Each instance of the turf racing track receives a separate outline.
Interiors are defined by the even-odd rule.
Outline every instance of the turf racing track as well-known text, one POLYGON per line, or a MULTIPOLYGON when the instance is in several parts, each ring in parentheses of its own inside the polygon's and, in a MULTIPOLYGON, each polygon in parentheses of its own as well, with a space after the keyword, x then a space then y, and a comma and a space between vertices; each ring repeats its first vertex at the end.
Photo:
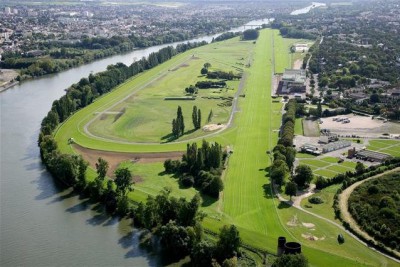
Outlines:
MULTIPOLYGON (((289 41, 280 37, 277 31, 267 29, 262 31, 254 47, 251 67, 245 70, 245 79, 242 84, 245 97, 236 97, 237 107, 232 108, 230 127, 206 137, 208 141, 215 141, 232 147, 234 152, 229 159, 228 167, 224 175, 224 191, 217 203, 203 208, 205 213, 213 215, 204 219, 204 227, 215 232, 224 224, 235 224, 239 229, 244 243, 276 254, 277 238, 282 235, 288 239, 302 243, 304 252, 312 266, 396 266, 395 262, 367 248, 336 226, 316 217, 282 203, 274 196, 268 176, 268 167, 271 161, 265 151, 271 150, 277 141, 277 130, 280 125, 282 103, 272 101, 271 95, 272 73, 282 72, 284 67, 289 67, 289 41), (340 232, 344 235, 346 242, 340 246, 335 238, 340 232), (315 236, 321 237, 317 242, 303 237, 310 232, 315 236), (307 228, 304 223, 312 223, 315 227, 311 229, 307 228)), ((57 131, 56 139, 62 152, 76 153, 67 141, 71 136, 79 146, 91 149, 118 152, 141 153, 179 151, 184 151, 188 140, 184 142, 158 143, 141 143, 117 142, 90 135, 85 127, 92 121, 97 112, 104 112, 106 107, 110 107, 110 103, 117 103, 127 98, 133 93, 129 88, 122 85, 118 89, 100 98, 94 103, 70 117, 57 131)), ((189 51, 145 73, 133 78, 141 91, 147 84, 175 66, 183 63, 193 51, 189 51)), ((203 137, 194 140, 200 142, 203 137)))

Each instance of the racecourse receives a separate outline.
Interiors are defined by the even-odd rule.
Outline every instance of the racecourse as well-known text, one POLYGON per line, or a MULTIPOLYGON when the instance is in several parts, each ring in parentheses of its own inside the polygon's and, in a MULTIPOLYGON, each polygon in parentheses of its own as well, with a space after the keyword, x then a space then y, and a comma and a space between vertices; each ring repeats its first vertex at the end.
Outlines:
MULTIPOLYGON (((273 73, 282 72, 285 67, 291 67, 290 44, 297 41, 282 38, 277 31, 267 29, 260 32, 260 36, 255 44, 250 44, 244 55, 235 59, 245 57, 250 64, 250 68, 243 68, 246 79, 243 84, 245 97, 238 98, 238 111, 234 114, 232 126, 217 134, 206 138, 207 141, 216 141, 233 149, 233 154, 229 157, 228 167, 223 176, 225 188, 219 201, 206 200, 202 209, 208 215, 204 221, 204 227, 215 232, 224 224, 234 224, 238 226, 242 238, 245 243, 275 254, 278 236, 284 235, 288 240, 302 242, 302 249, 309 260, 311 266, 396 266, 396 263, 362 245, 335 225, 280 202, 272 193, 268 172, 270 158, 266 152, 275 146, 278 136, 276 131, 280 125, 282 104, 271 100, 271 81, 273 73), (345 244, 339 245, 336 238, 340 232, 345 236, 345 244)), ((94 103, 70 117, 57 131, 56 139, 62 152, 75 153, 67 142, 68 138, 73 137, 76 143, 84 147, 101 150, 125 152, 147 152, 184 151, 187 142, 155 143, 144 143, 134 142, 121 138, 112 138, 108 135, 99 136, 87 134, 84 129, 89 122, 96 120, 96 116, 116 103, 124 103, 134 93, 147 90, 145 85, 150 81, 164 78, 165 73, 187 61, 193 54, 201 56, 202 50, 208 47, 192 50, 177 56, 171 60, 128 81, 117 89, 99 99, 94 103)), ((154 194, 164 186, 172 186, 176 195, 181 193, 176 180, 167 175, 159 175, 163 170, 162 164, 154 163, 134 164, 124 163, 131 168, 135 175, 140 176, 141 180, 135 186, 135 191, 129 195, 136 200, 144 200, 147 194, 154 194)), ((217 49, 223 54, 224 45, 235 41, 229 40, 220 43, 217 49)), ((195 190, 185 190, 182 195, 189 197, 195 194, 195 190)), ((221 64, 227 55, 218 58, 214 64, 221 64)), ((194 140, 201 141, 202 136, 193 135, 194 140)), ((237 38, 235 42, 240 42, 237 38)))

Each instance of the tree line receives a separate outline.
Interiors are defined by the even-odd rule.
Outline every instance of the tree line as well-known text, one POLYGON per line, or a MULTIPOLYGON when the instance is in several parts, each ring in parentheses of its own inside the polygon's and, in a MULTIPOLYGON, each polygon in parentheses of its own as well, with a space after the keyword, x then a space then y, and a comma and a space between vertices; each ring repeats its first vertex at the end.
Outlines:
POLYGON ((222 79, 229 80, 240 79, 241 77, 241 75, 239 74, 234 74, 233 72, 215 71, 212 72, 208 71, 207 74, 207 78, 212 79, 222 79))
POLYGON ((40 47, 45 55, 52 57, 44 59, 18 53, 5 53, 0 64, 1 68, 22 69, 17 80, 22 80, 31 77, 35 77, 55 73, 109 56, 126 52, 131 51, 135 48, 141 48, 187 40, 193 36, 191 35, 173 32, 156 37, 152 36, 147 37, 143 36, 142 37, 133 35, 125 37, 123 36, 114 36, 110 38, 98 37, 88 37, 84 38, 79 42, 75 42, 70 44, 53 41, 40 43, 40 47))
POLYGON ((272 29, 279 29, 281 35, 287 38, 307 39, 315 40, 317 37, 313 34, 302 30, 301 28, 297 27, 291 26, 277 19, 273 21, 270 25, 272 29))
POLYGON ((187 146, 186 153, 182 156, 182 160, 166 160, 164 163, 165 173, 173 173, 177 175, 182 185, 189 187, 193 186, 198 189, 203 193, 215 198, 219 198, 219 192, 223 190, 223 183, 221 177, 224 163, 227 157, 227 154, 218 143, 211 144, 203 139, 201 147, 197 147, 197 143, 188 144, 187 146))
POLYGON ((222 264, 226 262, 235 261, 240 254, 239 248, 241 243, 238 231, 234 225, 222 227, 215 243, 204 238, 203 230, 201 224, 205 214, 200 211, 201 199, 198 193, 189 201, 182 197, 178 199, 170 195, 171 189, 165 188, 155 197, 149 195, 145 202, 132 202, 128 197, 128 193, 133 191, 132 175, 129 169, 123 167, 116 170, 114 180, 106 179, 109 163, 100 157, 96 164, 96 170, 97 176, 92 180, 88 180, 85 175, 88 164, 81 156, 65 154, 61 154, 57 148, 57 144, 51 135, 46 135, 40 144, 42 159, 47 162, 46 166, 49 172, 67 185, 79 190, 83 194, 90 196, 94 200, 104 204, 108 213, 132 217, 136 226, 148 229, 148 236, 141 239, 141 243, 152 247, 152 240, 151 236, 155 235, 159 238, 162 250, 169 260, 178 260, 187 256, 191 257, 192 266, 210 266, 212 262, 222 264))

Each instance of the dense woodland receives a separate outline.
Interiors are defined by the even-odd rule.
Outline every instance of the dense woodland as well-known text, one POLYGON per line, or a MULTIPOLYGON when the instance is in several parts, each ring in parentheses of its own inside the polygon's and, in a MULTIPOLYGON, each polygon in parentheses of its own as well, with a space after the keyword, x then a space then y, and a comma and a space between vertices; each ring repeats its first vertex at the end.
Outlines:
POLYGON ((398 227, 398 223, 400 219, 400 212, 398 207, 400 206, 400 173, 391 173, 379 178, 368 181, 359 186, 354 190, 349 199, 349 210, 355 220, 356 220, 363 230, 387 246, 400 251, 400 231, 398 227))

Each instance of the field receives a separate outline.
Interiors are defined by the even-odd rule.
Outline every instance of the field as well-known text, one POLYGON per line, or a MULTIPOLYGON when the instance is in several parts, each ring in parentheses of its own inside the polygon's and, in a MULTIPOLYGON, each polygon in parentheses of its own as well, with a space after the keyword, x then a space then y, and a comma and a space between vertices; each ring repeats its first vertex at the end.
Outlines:
POLYGON ((185 123, 186 134, 178 140, 184 140, 202 136, 209 133, 201 130, 195 130, 191 119, 193 106, 195 105, 202 111, 202 126, 206 125, 208 115, 212 109, 213 115, 210 124, 224 124, 228 122, 232 107, 232 100, 239 86, 239 80, 227 81, 227 88, 217 89, 199 89, 194 100, 163 100, 167 97, 179 97, 186 96, 185 88, 195 84, 199 81, 208 80, 199 73, 205 63, 211 63, 210 71, 221 70, 227 72, 240 73, 251 60, 252 55, 250 51, 254 45, 252 42, 235 42, 225 43, 222 50, 219 43, 212 44, 210 47, 198 49, 195 54, 186 58, 176 66, 158 75, 152 80, 144 85, 133 82, 128 84, 135 93, 119 102, 108 105, 93 119, 84 128, 92 135, 108 139, 136 142, 158 142, 169 141, 171 130, 171 120, 175 118, 178 105, 182 107, 185 123))
POLYGON ((367 149, 387 154, 398 157, 400 156, 400 140, 370 140, 367 149))
MULTIPOLYGON (((339 245, 336 240, 337 234, 343 231, 331 223, 279 202, 272 193, 270 182, 267 172, 270 161, 266 151, 272 149, 277 141, 277 133, 281 120, 281 103, 271 101, 271 75, 276 72, 282 72, 285 67, 290 67, 291 62, 289 48, 295 40, 282 39, 277 31, 263 30, 255 45, 251 43, 243 43, 235 39, 196 49, 175 57, 171 60, 130 80, 111 93, 99 99, 93 104, 73 115, 59 128, 56 137, 62 151, 74 153, 72 147, 67 144, 68 138, 73 137, 76 142, 84 147, 111 151, 142 152, 183 151, 187 142, 156 143, 148 144, 131 141, 138 139, 112 140, 108 137, 97 137, 85 133, 85 125, 102 112, 119 101, 123 102, 133 94, 140 86, 160 77, 165 73, 186 61, 194 54, 200 58, 205 55, 210 55, 212 51, 220 49, 219 53, 223 53, 225 47, 248 46, 242 57, 250 58, 251 68, 244 68, 245 75, 244 86, 245 97, 238 98, 238 110, 235 114, 232 126, 217 135, 208 136, 207 140, 231 146, 234 152, 229 159, 228 167, 223 177, 225 187, 222 197, 217 201, 203 199, 203 210, 207 215, 203 224, 205 228, 216 231, 224 224, 235 224, 240 231, 240 235, 245 243, 272 253, 276 253, 277 237, 283 235, 289 240, 302 242, 304 252, 312 266, 396 266, 393 262, 364 246, 344 232, 346 243, 339 245), (313 223, 314 231, 306 227, 301 223, 313 223), (311 233, 320 239, 310 240, 311 233)), ((125 166, 131 168, 137 180, 136 190, 129 196, 138 201, 144 200, 147 194, 154 194, 165 185, 173 188, 174 194, 190 197, 196 192, 192 189, 180 189, 175 178, 162 174, 163 168, 162 163, 138 163, 124 162, 125 166)), ((334 173, 339 170, 328 170, 334 159, 326 158, 319 160, 312 158, 303 158, 310 163, 314 163, 313 167, 334 173)), ((230 58, 232 51, 225 54, 215 61, 214 66, 230 58)), ((202 63, 198 62, 198 66, 193 65, 193 72, 189 77, 197 76, 202 63)), ((123 139, 115 130, 112 134, 112 139, 123 139)), ((143 94, 150 94, 151 86, 143 90, 143 94)), ((208 56, 202 59, 211 61, 215 57, 208 56)), ((203 137, 193 135, 199 143, 203 137)), ((180 82, 179 78, 170 78, 176 82, 180 82)), ((122 129, 119 134, 124 134, 122 129)), ((161 131, 156 135, 162 135, 161 131)))
POLYGON ((299 157, 299 164, 307 165, 311 167, 315 175, 319 175, 324 176, 328 178, 331 178, 338 174, 343 173, 347 171, 355 171, 356 162, 346 161, 338 164, 338 158, 331 157, 313 158, 307 158, 299 157))

